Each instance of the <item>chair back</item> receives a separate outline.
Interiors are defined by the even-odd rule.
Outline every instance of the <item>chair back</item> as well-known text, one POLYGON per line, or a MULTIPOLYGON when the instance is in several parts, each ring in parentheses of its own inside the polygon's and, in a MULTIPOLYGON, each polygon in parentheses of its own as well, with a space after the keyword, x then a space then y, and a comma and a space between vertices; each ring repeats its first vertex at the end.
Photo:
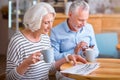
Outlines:
POLYGON ((108 32, 110 33, 103 33, 95 34, 97 44, 100 54, 99 52, 99 57, 108 58, 118 58, 118 52, 116 48, 116 46, 118 43, 118 37, 117 33, 113 32, 108 32))

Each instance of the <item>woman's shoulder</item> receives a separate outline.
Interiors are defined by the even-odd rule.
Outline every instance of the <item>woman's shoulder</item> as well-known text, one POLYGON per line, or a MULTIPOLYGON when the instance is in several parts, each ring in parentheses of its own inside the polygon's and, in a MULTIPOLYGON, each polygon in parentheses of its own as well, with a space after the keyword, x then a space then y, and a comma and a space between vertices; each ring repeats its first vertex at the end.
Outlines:
POLYGON ((17 43, 23 40, 24 39, 21 32, 20 31, 16 31, 13 35, 10 40, 10 42, 14 43, 18 42, 17 43))
POLYGON ((23 34, 19 31, 16 31, 13 35, 11 39, 18 39, 15 37, 21 37, 22 35, 23 34))

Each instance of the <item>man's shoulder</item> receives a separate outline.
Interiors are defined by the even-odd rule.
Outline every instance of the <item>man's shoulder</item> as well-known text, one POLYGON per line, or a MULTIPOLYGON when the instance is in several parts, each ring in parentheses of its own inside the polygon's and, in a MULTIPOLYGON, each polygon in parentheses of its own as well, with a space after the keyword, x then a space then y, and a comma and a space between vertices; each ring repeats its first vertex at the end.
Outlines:
POLYGON ((94 28, 93 27, 92 24, 88 23, 86 23, 85 28, 90 29, 94 28))
POLYGON ((63 28, 67 25, 65 24, 67 23, 63 22, 57 25, 52 28, 52 31, 58 31, 56 32, 63 30, 65 29, 63 28))
POLYGON ((88 23, 86 23, 87 28, 88 27, 92 27, 92 24, 88 23))
POLYGON ((65 21, 61 23, 60 23, 57 25, 53 27, 53 29, 57 29, 62 27, 65 26, 66 22, 65 21))
POLYGON ((92 25, 88 23, 87 23, 84 28, 83 28, 85 32, 92 32, 90 33, 94 32, 94 29, 92 25))

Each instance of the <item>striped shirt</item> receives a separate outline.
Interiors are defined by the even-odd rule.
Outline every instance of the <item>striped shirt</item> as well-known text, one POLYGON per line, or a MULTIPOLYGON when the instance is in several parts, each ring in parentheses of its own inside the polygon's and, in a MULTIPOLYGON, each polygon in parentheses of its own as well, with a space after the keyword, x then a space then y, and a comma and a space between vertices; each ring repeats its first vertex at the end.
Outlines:
POLYGON ((15 33, 11 39, 11 40, 8 46, 7 57, 7 66, 6 70, 7 76, 6 75, 7 79, 8 80, 49 80, 48 77, 49 71, 53 71, 51 72, 55 71, 55 68, 53 63, 45 63, 44 60, 42 60, 34 64, 30 65, 28 70, 23 74, 25 75, 21 75, 17 73, 16 68, 17 67, 22 63, 24 59, 29 58, 27 57, 34 53, 40 51, 49 47, 51 47, 50 42, 49 36, 47 35, 42 34, 40 37, 41 40, 38 42, 33 42, 29 41, 26 37, 25 39, 25 36, 19 31, 15 33))

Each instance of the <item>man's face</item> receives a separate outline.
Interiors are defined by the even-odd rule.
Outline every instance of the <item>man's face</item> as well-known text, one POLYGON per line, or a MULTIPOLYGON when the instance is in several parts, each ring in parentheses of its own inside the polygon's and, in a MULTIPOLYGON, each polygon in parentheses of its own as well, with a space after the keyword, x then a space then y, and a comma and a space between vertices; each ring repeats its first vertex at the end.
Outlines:
POLYGON ((81 11, 83 10, 80 10, 76 11, 76 13, 70 13, 69 16, 69 22, 70 26, 73 31, 77 31, 85 25, 88 19, 89 15, 89 11, 85 10, 81 11))

